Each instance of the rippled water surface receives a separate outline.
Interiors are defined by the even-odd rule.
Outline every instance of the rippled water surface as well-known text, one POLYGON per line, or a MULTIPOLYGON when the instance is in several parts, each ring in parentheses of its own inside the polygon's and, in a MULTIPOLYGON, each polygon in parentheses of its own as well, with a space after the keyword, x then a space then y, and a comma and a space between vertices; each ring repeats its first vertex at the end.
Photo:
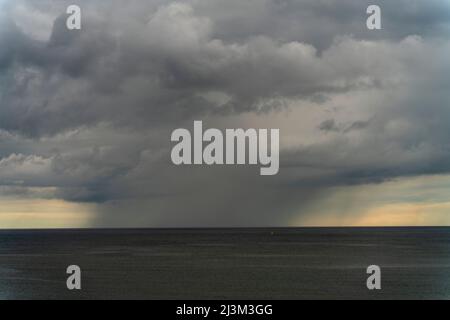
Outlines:
POLYGON ((17 231, 0 231, 0 299, 65 299, 69 298, 134 299, 343 299, 379 298, 450 299, 450 228, 300 228, 278 229, 265 229, 103 230, 17 231), (73 292, 66 290, 66 267, 72 264, 80 265, 82 272, 82 291, 73 292), (366 290, 366 267, 372 264, 382 267, 382 290, 377 292, 366 290))

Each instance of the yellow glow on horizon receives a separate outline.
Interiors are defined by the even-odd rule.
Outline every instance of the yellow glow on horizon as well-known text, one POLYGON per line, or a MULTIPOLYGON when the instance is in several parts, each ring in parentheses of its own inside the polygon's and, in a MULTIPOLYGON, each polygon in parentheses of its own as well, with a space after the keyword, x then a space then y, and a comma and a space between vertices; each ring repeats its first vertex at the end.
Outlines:
POLYGON ((384 206, 370 210, 367 213, 356 219, 353 225, 378 226, 424 226, 441 225, 444 223, 450 226, 450 202, 444 203, 426 203, 412 204, 408 203, 398 204, 393 204, 384 206))
POLYGON ((84 204, 67 202, 63 200, 51 199, 0 199, 0 229, 39 228, 80 228, 89 227, 94 215, 93 204, 84 204))
POLYGON ((450 175, 431 175, 399 179, 376 184, 372 184, 333 188, 316 200, 314 204, 296 216, 291 223, 292 226, 450 226, 450 175))
POLYGON ((365 226, 369 227, 382 226, 437 226, 450 225, 450 202, 444 203, 421 203, 417 204, 409 203, 402 203, 385 205, 368 210, 360 215, 345 216, 333 215, 322 217, 318 219, 307 219, 304 225, 309 226, 346 226, 361 227, 365 226))

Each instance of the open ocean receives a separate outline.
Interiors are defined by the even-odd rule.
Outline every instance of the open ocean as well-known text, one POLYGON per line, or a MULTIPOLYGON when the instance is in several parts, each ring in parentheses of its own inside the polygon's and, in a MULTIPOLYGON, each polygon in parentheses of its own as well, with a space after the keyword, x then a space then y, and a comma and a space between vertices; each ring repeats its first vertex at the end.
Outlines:
POLYGON ((139 229, 117 230, 57 230, 24 231, 0 230, 0 299, 365 299, 450 299, 450 228, 267 228, 263 229, 139 229), (78 265, 82 268, 82 291, 70 291, 66 289, 66 267, 73 264, 78 265), (366 267, 373 264, 381 266, 382 290, 369 291, 366 287, 366 267))

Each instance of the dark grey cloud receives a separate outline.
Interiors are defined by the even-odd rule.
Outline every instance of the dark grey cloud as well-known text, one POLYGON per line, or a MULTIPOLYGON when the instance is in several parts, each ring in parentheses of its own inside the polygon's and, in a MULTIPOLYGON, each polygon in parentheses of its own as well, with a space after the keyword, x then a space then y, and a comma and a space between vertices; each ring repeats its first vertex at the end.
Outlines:
POLYGON ((0 19, 0 181, 4 193, 30 194, 35 189, 46 196, 76 201, 101 203, 98 225, 253 225, 286 224, 293 215, 302 213, 330 187, 353 184, 375 183, 396 177, 435 173, 448 173, 450 168, 449 129, 449 46, 450 9, 448 3, 441 1, 381 1, 383 31, 368 31, 365 27, 367 1, 328 1, 254 0, 245 2, 234 0, 182 1, 77 1, 83 11, 82 31, 70 31, 65 28, 65 9, 72 1, 47 1, 5 1, 0 19), (177 167, 170 164, 170 131, 181 126, 190 128, 194 118, 214 127, 259 126, 281 128, 281 174, 268 178, 259 177, 255 168, 177 167), (291 111, 298 124, 282 120, 278 114, 291 111))
MULTIPOLYGON (((94 125, 102 120, 121 125, 147 125, 149 121, 170 122, 211 113, 265 110, 274 106, 281 106, 284 98, 314 98, 363 86, 388 85, 384 80, 390 66, 374 65, 384 63, 383 52, 372 52, 360 44, 343 41, 333 44, 332 40, 341 35, 354 35, 344 29, 322 21, 329 34, 326 48, 319 54, 316 41, 309 42, 309 36, 298 38, 271 34, 272 24, 259 26, 259 35, 243 29, 239 31, 249 37, 243 42, 235 42, 233 35, 217 34, 214 29, 227 30, 226 26, 220 27, 220 17, 215 16, 213 8, 220 12, 220 4, 188 3, 167 3, 157 6, 135 2, 135 6, 141 7, 143 18, 135 20, 123 15, 122 6, 114 1, 107 11, 103 4, 96 7, 94 2, 86 5, 82 31, 70 31, 65 28, 65 15, 61 14, 55 19, 49 40, 45 43, 33 40, 17 27, 12 18, 2 19, 6 25, 1 47, 7 48, 0 58, 8 75, 4 76, 4 95, 2 99, 1 127, 7 130, 38 136, 55 133, 85 125, 94 125), (224 101, 204 98, 209 92, 219 92, 228 98, 224 101), (364 51, 348 52, 355 44, 354 50, 364 51)), ((348 15, 365 19, 362 3, 352 7, 350 2, 321 6, 307 2, 271 2, 262 1, 243 8, 242 16, 252 10, 276 13, 276 21, 304 21, 307 25, 322 15, 334 15, 343 24, 348 15), (291 15, 296 13, 307 15, 307 19, 291 15)), ((361 20, 358 27, 347 21, 356 30, 367 30, 361 20)), ((237 3, 229 7, 241 10, 242 6, 237 3)), ((316 35, 321 34, 314 28, 309 33, 316 35)), ((232 21, 226 20, 222 22, 233 27, 232 21)), ((390 12, 391 6, 386 6, 383 11, 390 12)), ((294 30, 304 30, 300 24, 294 30)), ((58 6, 63 13, 63 3, 58 6)), ((427 7, 423 11, 429 15, 427 7)))

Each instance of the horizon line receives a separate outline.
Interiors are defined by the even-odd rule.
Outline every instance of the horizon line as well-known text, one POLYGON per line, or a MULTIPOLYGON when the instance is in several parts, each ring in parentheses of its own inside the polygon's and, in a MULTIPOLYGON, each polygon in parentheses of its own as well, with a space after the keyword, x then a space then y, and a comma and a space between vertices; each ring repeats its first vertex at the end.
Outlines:
POLYGON ((433 225, 411 226, 406 225, 396 226, 385 226, 379 225, 381 226, 273 226, 251 227, 233 227, 229 226, 219 227, 151 227, 78 227, 72 228, 68 227, 48 228, 0 228, 0 232, 5 231, 77 231, 100 230, 176 230, 217 230, 246 229, 375 229, 384 228, 388 229, 401 228, 406 229, 429 228, 450 228, 450 225, 433 225))

